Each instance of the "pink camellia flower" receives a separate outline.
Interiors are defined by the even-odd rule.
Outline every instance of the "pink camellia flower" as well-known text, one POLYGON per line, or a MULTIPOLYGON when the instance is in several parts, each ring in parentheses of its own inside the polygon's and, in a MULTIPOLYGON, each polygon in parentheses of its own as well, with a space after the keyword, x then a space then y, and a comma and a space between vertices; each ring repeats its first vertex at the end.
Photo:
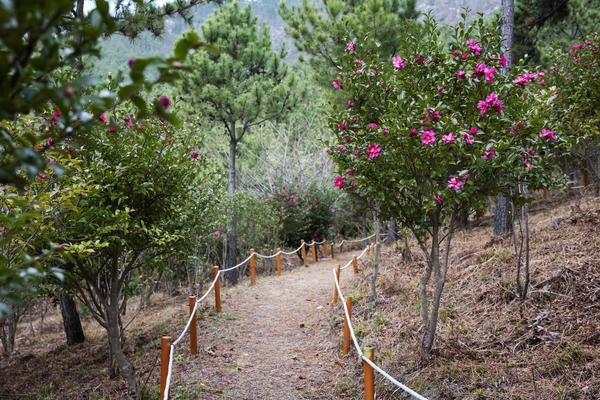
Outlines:
POLYGON ((53 143, 53 141, 52 137, 48 137, 47 140, 48 147, 49 145, 50 147, 53 143))
POLYGON ((504 55, 502 55, 499 57, 502 67, 505 68, 507 64, 507 60, 504 55))
POLYGON ((467 46, 468 44, 468 49, 473 52, 477 55, 480 55, 482 50, 483 50, 481 46, 474 40, 472 39, 470 39, 466 41, 467 46))
POLYGON ((471 127, 470 129, 470 133, 473 134, 477 134, 478 132, 478 128, 474 127, 471 127))
POLYGON ((347 142, 351 141, 351 137, 349 136, 345 136, 343 140, 346 142, 347 142))
POLYGON ((98 116, 99 120, 103 123, 106 123, 106 116, 105 118, 104 114, 100 114, 99 118, 98 116))
POLYGON ((463 70, 459 70, 461 71, 455 72, 455 76, 460 80, 464 78, 466 74, 467 73, 463 70))
POLYGON ((533 169, 537 167, 529 161, 530 160, 524 159, 524 163, 528 168, 533 169))
POLYGON ((421 138, 422 143, 427 145, 432 144, 436 141, 435 132, 431 129, 427 128, 429 129, 425 129, 422 133, 421 138))
POLYGON ((465 132, 462 132, 461 134, 463 137, 466 143, 471 144, 473 143, 473 139, 472 136, 465 132))
POLYGON ((434 197, 435 201, 441 204, 444 201, 444 197, 440 196, 437 192, 434 192, 434 197))
POLYGON ((434 108, 429 108, 429 114, 431 118, 437 120, 442 118, 439 112, 434 108))
POLYGON ((348 44, 347 49, 349 51, 355 51, 356 48, 354 43, 351 40, 348 44))
POLYGON ((401 69, 404 68, 404 62, 403 58, 399 56, 394 56, 396 57, 392 57, 392 62, 393 66, 397 69, 401 69))
POLYGON ((453 142, 456 138, 456 136, 451 132, 447 134, 442 136, 442 141, 446 142, 444 143, 449 143, 453 142))
POLYGON ((199 150, 194 150, 190 152, 190 157, 196 160, 200 158, 201 154, 199 150))
POLYGON ((376 143, 374 144, 372 144, 367 147, 368 158, 372 159, 377 157, 380 155, 381 151, 381 147, 376 143))
POLYGON ((370 123, 369 126, 369 128, 373 129, 377 129, 378 125, 375 123, 370 123))
POLYGON ((467 53, 463 53, 461 56, 461 57, 462 60, 466 60, 468 58, 468 54, 467 53))
POLYGON ((440 86, 437 88, 438 92, 442 92, 444 90, 444 86, 440 86))
POLYGON ((69 147, 68 150, 69 156, 72 156, 74 152, 75 149, 73 147, 69 147))
POLYGON ((135 62, 135 58, 130 58, 128 62, 129 67, 132 68, 133 68, 133 66, 135 62))
POLYGON ((489 148, 491 149, 487 149, 482 156, 483 159, 488 160, 490 159, 496 154, 493 149, 489 148))
POLYGON ((341 176, 339 176, 335 178, 334 182, 334 186, 341 189, 342 188, 343 188, 345 182, 345 178, 341 176))
POLYGON ((389 133, 388 129, 384 129, 383 132, 383 134, 387 135, 389 133))
POLYGON ((132 127, 133 126, 131 118, 128 114, 126 117, 126 122, 128 127, 132 127))
POLYGON ((164 110, 168 109, 171 103, 170 99, 167 96, 163 95, 158 100, 158 101, 162 106, 164 110))
POLYGON ((217 229, 214 233, 215 238, 216 237, 219 237, 221 234, 222 233, 218 230, 217 229))
POLYGON ((541 133, 538 135, 541 137, 547 137, 551 140, 557 140, 557 138, 554 131, 550 130, 543 129, 541 133))
POLYGON ((338 144, 337 147, 339 152, 343 154, 345 154, 347 149, 346 148, 344 145, 338 144))
POLYGON ((578 44, 571 47, 571 50, 574 51, 575 51, 581 48, 583 44, 584 43, 578 43, 578 44))
POLYGON ((412 136, 414 136, 418 134, 418 133, 417 129, 415 129, 413 128, 410 132, 409 134, 412 136))
POLYGON ((340 131, 345 130, 348 125, 348 122, 346 121, 342 122, 344 123, 339 124, 339 126, 338 127, 340 131))
POLYGON ((39 174, 38 177, 39 180, 44 180, 48 178, 48 174, 39 174))
POLYGON ((477 105, 477 108, 480 109, 480 114, 486 114, 488 110, 489 106, 485 101, 479 101, 477 105))
POLYGON ((116 128, 114 127, 110 127, 109 130, 109 132, 114 133, 116 132, 116 128))
POLYGON ((337 212, 336 211, 336 210, 332 208, 331 211, 333 213, 337 212))
POLYGON ((334 88, 340 90, 341 88, 341 83, 339 81, 335 80, 334 79, 332 83, 334 88))
POLYGON ((447 182, 447 187, 455 190, 456 191, 460 190, 463 184, 463 181, 457 177, 451 177, 447 182))
POLYGON ((497 71, 496 68, 492 67, 490 68, 485 68, 484 72, 485 78, 488 83, 492 83, 493 81, 495 72, 497 71))
POLYGON ((347 104, 349 108, 353 109, 354 107, 352 100, 348 100, 347 104))
POLYGON ((477 74, 485 73, 484 72, 486 68, 487 68, 485 64, 486 63, 477 63, 474 69, 474 73, 477 74))

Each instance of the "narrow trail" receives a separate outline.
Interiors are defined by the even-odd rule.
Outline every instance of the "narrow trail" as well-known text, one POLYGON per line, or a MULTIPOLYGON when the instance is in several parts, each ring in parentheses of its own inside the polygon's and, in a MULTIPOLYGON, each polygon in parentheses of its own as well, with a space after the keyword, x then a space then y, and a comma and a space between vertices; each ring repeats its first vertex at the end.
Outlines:
MULTIPOLYGON (((338 264, 345 265, 357 252, 349 252, 338 255, 334 260, 327 259, 311 265, 283 272, 281 276, 258 277, 256 286, 245 284, 226 290, 223 297, 222 313, 208 316, 199 322, 199 353, 196 357, 186 354, 177 361, 174 368, 177 372, 173 388, 184 386, 189 393, 200 396, 191 398, 249 399, 335 399, 331 375, 340 355, 341 331, 339 335, 331 334, 333 281, 332 269, 338 264)), ((348 268, 342 272, 342 290, 352 278, 352 269, 348 268)))

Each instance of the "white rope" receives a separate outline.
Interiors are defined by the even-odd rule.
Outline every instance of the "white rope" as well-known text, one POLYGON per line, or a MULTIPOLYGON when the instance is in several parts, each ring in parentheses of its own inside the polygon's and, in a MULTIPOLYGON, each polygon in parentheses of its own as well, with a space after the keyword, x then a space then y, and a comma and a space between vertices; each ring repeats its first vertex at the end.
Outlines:
MULTIPOLYGON (((309 243, 305 242, 304 244, 309 247, 313 246, 313 243, 309 243)), ((314 244, 316 244, 315 242, 314 244)))
POLYGON ((342 302, 346 319, 351 336, 356 349, 360 359, 372 366, 376 370, 383 376, 398 387, 410 394, 414 397, 420 400, 429 400, 424 397, 413 391, 413 390, 402 384, 392 377, 366 357, 364 355, 359 345, 356 337, 351 323, 351 319, 349 313, 344 297, 341 290, 335 269, 333 271, 335 285, 338 293, 338 297, 342 302))
POLYGON ((169 344, 170 348, 171 346, 170 352, 168 369, 166 382, 164 396, 164 400, 168 400, 169 395, 169 391, 172 373, 173 356, 174 352, 174 346, 176 346, 187 332, 195 315, 197 310, 198 304, 206 298, 210 293, 213 289, 216 283, 220 276, 221 272, 219 269, 211 285, 204 295, 199 299, 195 303, 194 308, 183 331, 177 339, 169 344))
POLYGON ((324 240, 320 242, 315 242, 313 243, 319 245, 325 243, 326 240, 324 240))
POLYGON ((384 377, 397 386, 414 397, 420 400, 429 400, 424 397, 413 391, 413 390, 402 384, 396 380, 375 364, 369 359, 362 354, 361 359, 366 362, 384 377))
POLYGON ((282 251, 281 253, 286 255, 290 255, 294 254, 301 249, 303 245, 300 246, 300 247, 295 250, 290 252, 286 252, 282 251))
POLYGON ((270 256, 263 255, 255 252, 254 255, 256 255, 256 256, 264 259, 268 259, 273 258, 277 256, 283 252, 281 251, 280 251, 275 254, 270 256))
POLYGON ((243 265, 247 262, 249 261, 252 256, 251 254, 249 257, 240 263, 231 268, 225 269, 220 270, 220 272, 227 272, 235 269, 243 265))

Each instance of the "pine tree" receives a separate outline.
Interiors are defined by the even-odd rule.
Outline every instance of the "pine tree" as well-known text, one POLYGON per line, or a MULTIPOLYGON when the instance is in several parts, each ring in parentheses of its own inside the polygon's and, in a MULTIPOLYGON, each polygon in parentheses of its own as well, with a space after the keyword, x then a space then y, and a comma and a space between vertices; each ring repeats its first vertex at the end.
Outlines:
MULTIPOLYGON (((296 82, 294 76, 282 59, 285 55, 284 50, 279 54, 273 51, 268 25, 264 25, 258 30, 257 18, 253 16, 250 5, 242 9, 237 1, 226 5, 210 16, 202 25, 202 35, 205 41, 217 45, 221 53, 198 52, 192 55, 187 65, 191 71, 183 78, 181 89, 188 97, 193 108, 215 124, 222 126, 229 140, 228 186, 232 203, 236 188, 236 157, 237 145, 250 130, 254 126, 268 120, 277 120, 283 117, 295 106, 297 99, 296 82)), ((234 266, 236 262, 237 229, 235 220, 229 220, 228 253, 229 266, 234 266)), ((228 279, 231 284, 237 284, 237 270, 229 273, 228 279)))
POLYGON ((379 49, 381 54, 391 56, 396 53, 400 35, 406 30, 405 21, 416 19, 419 15, 416 9, 416 0, 324 0, 322 6, 318 6, 315 1, 302 0, 300 4, 289 8, 283 0, 280 4, 278 11, 286 24, 286 33, 294 39, 294 43, 297 49, 309 55, 309 64, 314 68, 316 81, 325 87, 331 87, 331 82, 337 72, 337 59, 348 46, 348 38, 361 37, 367 36, 371 42, 380 44, 379 49))

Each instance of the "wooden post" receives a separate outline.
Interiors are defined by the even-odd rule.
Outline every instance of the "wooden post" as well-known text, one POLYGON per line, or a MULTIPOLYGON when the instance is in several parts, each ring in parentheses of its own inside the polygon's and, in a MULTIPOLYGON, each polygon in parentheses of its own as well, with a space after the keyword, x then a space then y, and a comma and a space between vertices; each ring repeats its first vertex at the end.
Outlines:
POLYGON ((328 254, 327 251, 327 242, 325 238, 323 240, 324 244, 323 242, 323 255, 326 259, 328 254))
MULTIPOLYGON (((333 299, 333 303, 334 305, 337 304, 338 298, 338 291, 336 285, 334 281, 333 299)), ((340 265, 337 265, 335 268, 335 272, 337 279, 338 285, 340 281, 340 265)))
POLYGON ((198 354, 197 345, 197 327, 196 314, 194 311, 196 303, 196 296, 194 295, 189 297, 189 306, 191 318, 192 320, 190 324, 190 331, 189 329, 190 337, 190 348, 191 354, 198 354))
POLYGON ((548 198, 548 192, 546 187, 544 187, 543 190, 543 198, 546 199, 548 198))
POLYGON ((351 337, 350 332, 350 326, 348 318, 348 315, 351 319, 352 307, 352 298, 347 296, 346 301, 346 305, 348 310, 348 314, 347 316, 344 312, 344 338, 343 353, 345 356, 348 352, 350 344, 351 337))
POLYGON ((171 336, 163 336, 162 339, 161 367, 160 392, 160 400, 164 399, 164 394, 166 387, 166 382, 167 378, 171 347, 171 336))
MULTIPOLYGON (((374 371, 373 367, 363 360, 364 370, 364 400, 374 400, 375 393, 374 386, 374 371)), ((373 361, 373 357, 374 349, 370 347, 366 347, 363 350, 363 355, 371 361, 373 361)))
POLYGON ((367 245, 366 256, 369 257, 370 253, 370 245, 367 245))
POLYGON ((306 248, 304 240, 301 240, 301 251, 302 255, 303 263, 306 268, 307 265, 307 261, 306 248))
POLYGON ((313 263, 316 263, 317 261, 317 254, 315 241, 313 238, 312 242, 312 246, 311 250, 312 250, 313 263))
POLYGON ((250 272, 251 284, 252 286, 256 284, 255 279, 255 265, 254 248, 250 249, 250 272))
MULTIPOLYGON (((215 296, 215 301, 216 311, 219 312, 221 311, 221 307, 220 288, 220 279, 216 279, 216 280, 214 288, 215 296)), ((213 269, 214 273, 214 277, 218 277, 217 276, 219 272, 219 267, 215 265, 213 269)))
POLYGON ((358 274, 358 268, 356 256, 353 256, 353 260, 352 260, 354 272, 354 274, 358 274))
POLYGON ((340 254, 343 253, 343 240, 340 244, 340 250, 339 252, 340 254))
POLYGON ((333 242, 332 241, 331 248, 331 259, 333 260, 335 258, 334 251, 334 247, 335 247, 333 242))
POLYGON ((277 269, 277 275, 280 276, 281 276, 281 249, 279 248, 277 248, 277 253, 278 253, 276 257, 277 269))
POLYGON ((586 161, 584 161, 584 172, 583 170, 584 176, 584 187, 587 187, 589 184, 589 179, 588 162, 586 161))

